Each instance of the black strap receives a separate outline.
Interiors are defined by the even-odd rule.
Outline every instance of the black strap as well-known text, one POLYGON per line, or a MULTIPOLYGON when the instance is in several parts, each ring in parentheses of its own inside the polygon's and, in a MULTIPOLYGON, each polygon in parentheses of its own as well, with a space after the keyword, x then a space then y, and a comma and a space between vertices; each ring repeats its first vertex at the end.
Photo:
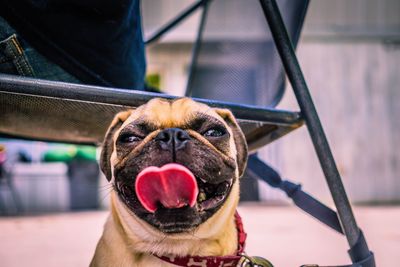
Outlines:
POLYGON ((255 155, 249 156, 247 172, 248 171, 252 177, 254 174, 274 188, 278 188, 286 193, 288 197, 292 199, 295 205, 312 216, 339 233, 344 234, 336 212, 303 191, 300 184, 296 184, 290 181, 284 180, 280 177, 279 173, 262 161, 255 155))
MULTIPOLYGON (((344 235, 337 213, 322 203, 306 193, 301 189, 301 185, 282 179, 278 172, 258 158, 256 154, 249 156, 247 172, 250 176, 255 176, 264 181, 274 188, 278 188, 285 192, 289 198, 291 198, 295 204, 298 207, 334 230, 344 235)), ((361 230, 360 231, 358 242, 347 252, 349 253, 353 263, 348 265, 334 266, 322 266, 314 264, 304 265, 301 267, 375 267, 374 254, 370 251, 366 256, 364 252, 369 250, 364 247, 366 243, 364 236, 361 230)))

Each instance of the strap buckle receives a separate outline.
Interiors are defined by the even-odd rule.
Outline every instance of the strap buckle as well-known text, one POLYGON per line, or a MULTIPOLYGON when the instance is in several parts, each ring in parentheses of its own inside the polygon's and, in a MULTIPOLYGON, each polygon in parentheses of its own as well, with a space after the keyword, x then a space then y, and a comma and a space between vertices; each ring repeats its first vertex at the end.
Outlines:
POLYGON ((273 267, 273 265, 267 260, 261 257, 251 257, 247 255, 244 253, 240 253, 241 258, 240 258, 238 262, 237 267, 273 267))

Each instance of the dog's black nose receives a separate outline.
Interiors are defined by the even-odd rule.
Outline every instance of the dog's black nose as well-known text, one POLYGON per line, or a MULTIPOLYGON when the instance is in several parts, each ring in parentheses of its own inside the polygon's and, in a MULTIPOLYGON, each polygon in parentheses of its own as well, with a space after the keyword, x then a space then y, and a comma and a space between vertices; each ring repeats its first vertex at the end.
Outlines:
POLYGON ((179 128, 169 128, 162 130, 155 138, 156 141, 158 141, 162 149, 166 150, 170 150, 172 149, 176 151, 182 149, 186 146, 187 143, 191 138, 187 132, 179 128))

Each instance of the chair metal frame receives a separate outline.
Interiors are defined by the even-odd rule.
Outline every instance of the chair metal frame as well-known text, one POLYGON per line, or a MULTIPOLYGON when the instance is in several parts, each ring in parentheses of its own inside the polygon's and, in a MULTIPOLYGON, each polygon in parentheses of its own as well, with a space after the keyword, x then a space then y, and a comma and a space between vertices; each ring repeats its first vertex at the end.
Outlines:
MULTIPOLYGON (((358 245, 362 247, 352 258, 353 263, 362 261, 371 257, 372 252, 368 248, 366 241, 356 221, 332 153, 317 112, 297 58, 289 37, 287 33, 278 7, 275 0, 259 0, 268 23, 277 48, 286 72, 294 92, 303 117, 312 141, 327 182, 331 195, 333 199, 349 245, 351 250, 358 245)), ((375 261, 373 260, 361 266, 375 266, 375 261)))
MULTIPOLYGON (((371 254, 361 231, 358 226, 349 201, 332 153, 317 112, 296 55, 288 33, 285 26, 278 6, 275 0, 260 0, 260 3, 282 62, 286 73, 295 94, 300 110, 301 116, 304 120, 311 138, 332 197, 336 207, 340 221, 348 242, 350 248, 362 244, 363 249, 352 258, 353 262, 358 262, 368 258, 371 254)), ((193 50, 191 70, 196 62, 199 44, 204 26, 204 18, 207 13, 209 0, 200 0, 181 14, 174 20, 167 24, 154 34, 146 43, 148 44, 157 40, 198 8, 203 6, 203 11, 199 26, 199 30, 193 50)), ((191 74, 190 72, 186 92, 190 96, 190 81, 191 74)), ((367 266, 374 266, 374 263, 367 266)))

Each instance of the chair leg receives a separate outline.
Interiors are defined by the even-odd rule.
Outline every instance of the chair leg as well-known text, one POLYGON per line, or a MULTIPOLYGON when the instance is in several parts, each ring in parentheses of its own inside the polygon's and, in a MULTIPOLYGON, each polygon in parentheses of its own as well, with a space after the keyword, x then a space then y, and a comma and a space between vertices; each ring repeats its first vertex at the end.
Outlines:
POLYGON ((18 214, 20 214, 24 211, 21 199, 18 192, 17 191, 14 185, 14 183, 12 179, 12 177, 8 177, 7 180, 7 184, 11 194, 16 210, 17 215, 18 214))
MULTIPOLYGON (((2 192, 1 184, 0 185, 0 215, 8 215, 7 209, 5 203, 3 196, 1 190, 2 192)), ((0 182, 1 183, 1 180, 0 182)))
MULTIPOLYGON (((339 173, 322 126, 310 94, 301 69, 280 13, 279 9, 275 0, 260 0, 260 3, 270 28, 274 41, 295 95, 305 121, 316 152, 318 157, 339 216, 348 242, 351 249, 355 247, 359 248, 355 254, 351 256, 353 262, 361 261, 370 257, 372 254, 369 249, 364 238, 361 238, 362 233, 356 222, 350 203, 348 199, 339 173)), ((373 258, 370 266, 376 266, 373 258)))

